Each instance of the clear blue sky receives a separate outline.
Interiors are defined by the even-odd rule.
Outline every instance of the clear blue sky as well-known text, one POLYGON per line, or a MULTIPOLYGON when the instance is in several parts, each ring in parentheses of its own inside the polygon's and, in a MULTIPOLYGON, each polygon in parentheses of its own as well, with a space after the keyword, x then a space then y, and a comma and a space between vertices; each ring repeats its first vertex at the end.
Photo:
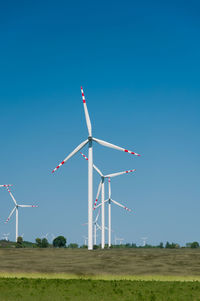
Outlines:
MULTIPOLYGON (((25 204, 32 203, 40 205, 35 209, 21 209, 19 215, 19 234, 24 233, 24 238, 33 241, 36 237, 47 233, 64 234, 70 242, 83 243, 82 235, 87 235, 87 228, 80 225, 87 221, 87 164, 78 154, 52 176, 51 170, 71 152, 87 135, 80 90, 81 84, 83 86, 93 127, 94 136, 142 154, 139 158, 95 145, 94 152, 94 162, 105 174, 133 168, 137 169, 136 173, 112 179, 112 195, 115 200, 123 203, 134 210, 132 214, 112 206, 113 229, 118 237, 123 237, 126 242, 142 243, 140 238, 146 236, 149 243, 173 241, 183 244, 189 241, 200 240, 199 230, 200 226, 199 170, 200 88, 200 8, 199 1, 99 1, 3 1, 0 6, 0 34, 1 38, 0 57, 0 112, 1 146, 0 183, 14 183, 12 191, 18 201, 25 204)), ((5 226, 3 222, 14 205, 6 190, 0 190, 0 234, 10 232, 10 238, 14 240, 15 228, 15 217, 5 226)), ((94 198, 99 178, 94 173, 94 198)), ((87 147, 83 152, 87 155, 87 147)))

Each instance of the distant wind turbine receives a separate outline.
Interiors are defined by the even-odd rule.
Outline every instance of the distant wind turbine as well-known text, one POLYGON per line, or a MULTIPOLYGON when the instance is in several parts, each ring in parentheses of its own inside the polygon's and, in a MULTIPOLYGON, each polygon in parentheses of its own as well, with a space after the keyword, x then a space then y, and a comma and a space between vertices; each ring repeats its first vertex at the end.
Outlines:
MULTIPOLYGON (((101 230, 101 228, 99 224, 98 225, 98 220, 100 213, 100 209, 99 209, 95 219, 94 220, 93 224, 94 226, 94 244, 95 246, 97 242, 96 238, 97 240, 97 231, 98 229, 101 230)), ((88 225, 88 223, 84 223, 83 226, 88 225)))
MULTIPOLYGON (((104 186, 106 177, 107 178, 111 178, 125 174, 127 174, 135 171, 137 169, 128 170, 120 172, 104 175, 100 170, 94 163, 93 166, 93 167, 97 172, 100 175, 101 179, 99 184, 96 198, 94 206, 94 210, 96 207, 100 192, 102 192, 101 199, 101 203, 99 206, 101 205, 101 231, 102 229, 101 236, 101 248, 104 249, 105 245, 105 203, 104 186)), ((109 215, 110 216, 109 220, 110 224, 109 231, 109 237, 111 241, 111 216, 109 215)), ((81 155, 88 161, 88 159, 81 151, 81 155)), ((110 203, 109 201, 109 208, 110 208, 111 201, 110 203)), ((109 209, 109 212, 110 212, 111 209, 109 209)), ((110 189, 110 185, 109 188, 110 189)), ((110 191, 112 190, 108 190, 110 191)), ((110 196, 109 197, 110 199, 110 196)))
POLYGON ((84 241, 84 245, 87 246, 88 237, 84 236, 83 235, 84 241))
MULTIPOLYGON (((105 202, 105 203, 108 202, 108 246, 111 247, 111 203, 113 203, 118 206, 121 207, 126 210, 130 212, 132 210, 127 207, 123 205, 118 202, 117 202, 111 198, 111 189, 110 178, 110 174, 109 176, 108 184, 109 190, 108 188, 109 192, 109 197, 105 202)), ((95 207, 97 208, 103 204, 100 204, 95 207)))
POLYGON ((123 238, 117 238, 115 235, 115 245, 117 245, 117 241, 119 241, 120 246, 121 245, 123 240, 125 239, 123 238))
POLYGON ((21 205, 17 204, 17 203, 13 195, 9 189, 10 188, 6 187, 15 205, 15 206, 11 212, 5 223, 7 223, 10 219, 12 215, 14 212, 15 210, 16 212, 16 241, 17 243, 18 233, 18 210, 21 206, 21 208, 30 207, 39 207, 35 205, 21 205))
POLYGON ((146 242, 148 238, 146 237, 142 237, 141 239, 143 242, 143 246, 146 246, 146 242))
POLYGON ((11 234, 9 233, 5 234, 4 233, 2 239, 8 241, 8 236, 11 234))

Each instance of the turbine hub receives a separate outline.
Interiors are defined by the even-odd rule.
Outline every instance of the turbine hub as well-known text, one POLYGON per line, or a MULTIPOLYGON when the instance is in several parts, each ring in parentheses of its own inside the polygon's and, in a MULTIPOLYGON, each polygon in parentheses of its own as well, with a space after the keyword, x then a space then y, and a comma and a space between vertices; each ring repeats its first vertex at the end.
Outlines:
POLYGON ((88 140, 91 141, 92 141, 92 136, 88 136, 88 140))

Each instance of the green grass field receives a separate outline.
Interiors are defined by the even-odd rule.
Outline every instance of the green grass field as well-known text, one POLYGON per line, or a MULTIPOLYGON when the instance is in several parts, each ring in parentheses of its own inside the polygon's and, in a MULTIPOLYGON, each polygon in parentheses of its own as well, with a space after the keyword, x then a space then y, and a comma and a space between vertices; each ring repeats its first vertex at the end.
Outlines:
POLYGON ((19 279, 15 278, 0 278, 0 301, 38 301, 42 300, 49 301, 62 301, 66 300, 83 301, 112 301, 110 300, 119 301, 135 301, 139 300, 148 301, 163 301, 167 300, 184 301, 193 301, 200 300, 200 282, 174 282, 142 281, 130 281, 124 280, 120 281, 84 280, 42 279, 31 279, 23 278, 19 279))
POLYGON ((146 301, 151 300, 200 301, 200 250, 184 249, 171 250, 161 249, 118 249, 89 251, 82 249, 0 249, 0 301, 23 301, 42 300, 46 301, 51 300, 57 301, 62 300, 93 300, 97 301, 110 300, 134 300, 132 301, 142 300, 146 301))

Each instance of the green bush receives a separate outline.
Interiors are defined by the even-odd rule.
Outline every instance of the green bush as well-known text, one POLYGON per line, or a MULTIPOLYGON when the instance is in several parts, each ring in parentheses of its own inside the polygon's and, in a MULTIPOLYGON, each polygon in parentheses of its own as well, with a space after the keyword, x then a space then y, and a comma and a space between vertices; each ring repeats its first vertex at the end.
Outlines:
POLYGON ((53 246, 56 247, 60 248, 65 247, 66 247, 67 239, 63 236, 60 236, 56 237, 53 241, 53 246))

